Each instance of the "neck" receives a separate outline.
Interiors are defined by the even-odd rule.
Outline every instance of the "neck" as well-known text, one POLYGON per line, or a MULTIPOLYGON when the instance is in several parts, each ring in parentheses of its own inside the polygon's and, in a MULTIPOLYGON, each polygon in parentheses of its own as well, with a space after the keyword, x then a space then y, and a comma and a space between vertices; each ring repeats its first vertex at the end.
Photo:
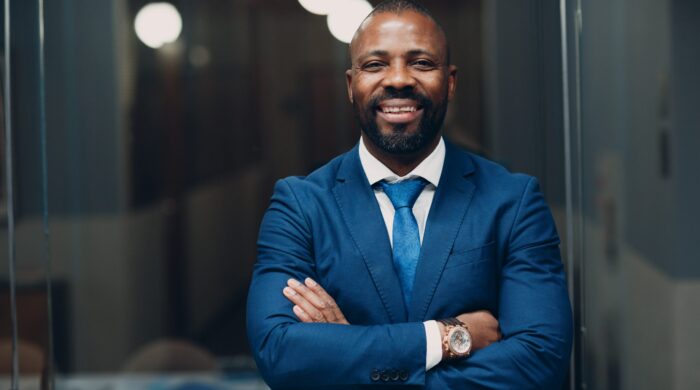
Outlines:
POLYGON ((441 138, 441 134, 438 134, 432 142, 422 149, 410 154, 394 154, 386 152, 378 147, 363 135, 362 141, 369 152, 371 154, 398 176, 401 177, 406 175, 414 169, 426 158, 433 152, 439 143, 441 138))

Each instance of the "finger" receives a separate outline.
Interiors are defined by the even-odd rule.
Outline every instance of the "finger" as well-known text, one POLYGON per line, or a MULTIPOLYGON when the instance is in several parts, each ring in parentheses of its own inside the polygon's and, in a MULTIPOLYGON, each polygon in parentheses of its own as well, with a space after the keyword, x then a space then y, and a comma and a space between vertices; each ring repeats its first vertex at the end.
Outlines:
POLYGON ((293 311, 301 321, 305 323, 309 323, 314 322, 312 318, 300 307, 298 305, 294 305, 293 307, 293 311))
MULTIPOLYGON (((331 322, 335 319, 333 313, 329 310, 327 310, 327 304, 313 291, 307 287, 303 284, 294 279, 288 279, 288 286, 305 298, 308 302, 314 306, 317 311, 321 313, 325 321, 331 322)), ((312 314, 313 317, 313 313, 308 313, 312 314)))
POLYGON ((305 298, 318 309, 321 310, 325 308, 325 302, 316 293, 316 292, 310 289, 303 284, 298 281, 294 279, 288 279, 288 286, 294 289, 294 290, 305 298))
POLYGON ((310 278, 305 278, 305 285, 311 290, 323 301, 326 306, 337 306, 335 301, 320 285, 310 278))
POLYGON ((330 294, 311 278, 305 278, 305 285, 315 293, 325 304, 326 309, 330 310, 330 311, 336 322, 347 323, 343 313, 342 312, 336 302, 330 294))
POLYGON ((322 313, 303 296, 297 293, 297 291, 290 287, 285 287, 283 290, 283 294, 293 303, 301 308, 312 320, 311 322, 326 322, 324 317, 322 313))

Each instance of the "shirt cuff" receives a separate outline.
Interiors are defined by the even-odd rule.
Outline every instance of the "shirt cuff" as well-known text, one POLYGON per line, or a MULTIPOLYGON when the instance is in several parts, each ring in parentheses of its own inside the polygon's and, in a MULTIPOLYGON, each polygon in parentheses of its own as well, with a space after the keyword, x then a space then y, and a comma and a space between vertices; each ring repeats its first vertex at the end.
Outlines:
POLYGON ((425 321, 424 324, 426 339, 426 372, 439 364, 442 359, 442 349, 441 336, 438 324, 434 319, 430 321, 425 321))

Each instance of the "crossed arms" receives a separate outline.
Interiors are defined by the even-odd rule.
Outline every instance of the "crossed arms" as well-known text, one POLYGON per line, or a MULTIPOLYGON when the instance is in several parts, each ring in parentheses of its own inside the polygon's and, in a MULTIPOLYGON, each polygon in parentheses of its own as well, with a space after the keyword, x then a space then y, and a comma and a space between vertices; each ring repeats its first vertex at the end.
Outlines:
MULTIPOLYGON (((502 340, 475 352, 467 359, 445 362, 425 371, 426 343, 424 325, 420 322, 368 325, 350 325, 330 296, 317 290, 315 305, 311 296, 293 304, 281 291, 291 279, 303 280, 316 275, 313 241, 307 219, 289 183, 283 180, 278 183, 270 206, 262 222, 259 243, 259 255, 250 289, 248 305, 248 331, 251 347, 262 375, 272 388, 331 388, 335 386, 351 386, 384 384, 371 380, 372 373, 377 368, 401 374, 402 380, 391 384, 421 385, 427 388, 555 389, 560 386, 566 373, 571 341, 571 314, 559 255, 558 242, 548 210, 532 179, 526 187, 511 232, 508 254, 500 270, 498 320, 503 336, 502 340), (308 305, 322 309, 317 314, 308 305)), ((475 336, 475 341, 487 345, 494 338, 488 336, 488 325, 483 336, 475 336)))
MULTIPOLYGON (((294 279, 288 279, 287 286, 283 290, 283 294, 294 304, 293 309, 294 314, 304 323, 328 323, 346 325, 350 325, 335 301, 320 285, 310 278, 306 278, 303 284, 294 279)), ((468 327, 472 338, 472 350, 478 350, 486 347, 502 338, 498 327, 498 322, 491 313, 485 310, 462 314, 455 317, 468 327)), ((443 323, 437 322, 441 335, 445 333, 443 323)), ((446 359, 444 352, 441 359, 446 359)))

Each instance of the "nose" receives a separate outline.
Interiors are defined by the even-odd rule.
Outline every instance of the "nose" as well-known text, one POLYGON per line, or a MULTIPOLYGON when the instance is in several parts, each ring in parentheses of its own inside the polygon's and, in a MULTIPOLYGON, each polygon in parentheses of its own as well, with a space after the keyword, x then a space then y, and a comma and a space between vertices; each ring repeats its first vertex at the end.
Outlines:
POLYGON ((398 90, 406 88, 411 88, 416 85, 416 81, 405 63, 396 63, 389 67, 382 82, 383 88, 394 88, 398 90))

